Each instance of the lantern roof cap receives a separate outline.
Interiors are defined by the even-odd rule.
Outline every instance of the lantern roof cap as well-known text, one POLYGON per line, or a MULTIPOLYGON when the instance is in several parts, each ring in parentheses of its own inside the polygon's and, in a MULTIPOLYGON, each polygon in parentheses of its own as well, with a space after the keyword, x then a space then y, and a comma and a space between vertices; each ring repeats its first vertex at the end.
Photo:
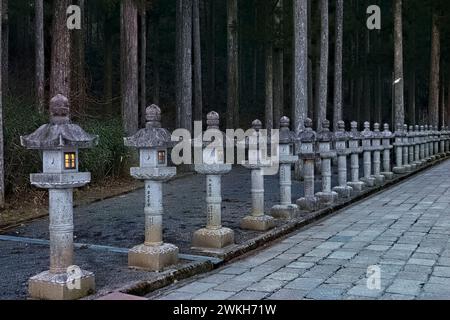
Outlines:
POLYGON ((349 137, 349 133, 345 131, 345 122, 341 120, 337 122, 337 129, 334 134, 336 142, 337 141, 344 141, 348 140, 349 137))
POLYGON ((296 137, 294 132, 290 130, 290 119, 285 116, 280 119, 280 122, 279 142, 283 144, 289 144, 295 142, 296 138, 296 137))
POLYGON ((303 143, 312 143, 316 141, 316 133, 312 128, 312 121, 310 118, 306 118, 304 122, 304 126, 305 128, 301 131, 300 132, 298 136, 298 140, 303 143))
POLYGON ((321 130, 318 135, 317 139, 321 142, 331 142, 333 139, 333 134, 330 130, 330 121, 325 119, 325 120, 322 121, 322 126, 321 130))
POLYGON ((159 107, 154 104, 146 108, 146 121, 147 119, 146 127, 138 131, 133 136, 124 138, 124 145, 128 147, 143 148, 169 148, 173 146, 173 142, 171 140, 171 133, 166 129, 161 127, 161 111, 159 107))
POLYGON ((28 135, 20 137, 21 145, 27 149, 46 150, 73 148, 90 148, 98 144, 98 136, 87 133, 78 125, 71 122, 70 117, 70 105, 68 100, 65 96, 58 94, 50 100, 50 105, 49 109, 50 113, 50 122, 43 125, 34 132, 28 135))

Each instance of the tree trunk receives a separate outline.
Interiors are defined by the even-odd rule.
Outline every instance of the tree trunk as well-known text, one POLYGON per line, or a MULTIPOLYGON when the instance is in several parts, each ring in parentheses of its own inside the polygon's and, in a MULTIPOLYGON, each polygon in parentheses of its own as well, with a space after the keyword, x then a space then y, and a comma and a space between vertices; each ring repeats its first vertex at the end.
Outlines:
POLYGON ((44 39, 44 9, 43 0, 35 0, 35 32, 36 36, 35 41, 35 73, 36 101, 39 113, 43 113, 45 109, 45 62, 44 39))
POLYGON ((208 84, 207 82, 208 94, 207 100, 208 102, 208 106, 211 110, 215 110, 215 84, 216 80, 215 71, 216 67, 215 60, 215 54, 216 50, 215 39, 216 11, 216 0, 205 0, 205 8, 207 8, 207 12, 206 16, 208 29, 207 47, 206 54, 208 75, 208 84))
POLYGON ((122 57, 121 57, 123 66, 122 93, 122 113, 124 130, 126 135, 130 136, 137 132, 139 125, 139 110, 138 87, 138 21, 137 23, 138 13, 136 4, 134 0, 125 0, 122 2, 123 8, 123 17, 122 21, 123 25, 123 48, 122 57))
POLYGON ((110 20, 104 20, 104 40, 105 44, 104 49, 104 58, 105 62, 104 69, 104 82, 103 91, 106 109, 108 114, 113 114, 112 106, 113 92, 113 74, 112 76, 113 70, 113 39, 109 24, 110 20))
POLYGON ((394 85, 395 115, 395 128, 398 130, 403 128, 404 120, 405 116, 404 107, 404 87, 403 64, 403 43, 402 20, 402 0, 394 0, 394 69, 394 85))
POLYGON ((9 7, 8 0, 1 0, 3 3, 3 12, 2 25, 3 23, 2 30, 2 39, 3 43, 2 58, 2 68, 3 80, 2 84, 3 88, 3 94, 8 95, 9 91, 9 7))
POLYGON ((181 100, 180 98, 181 106, 180 105, 181 113, 181 127, 192 132, 192 58, 192 0, 182 0, 182 11, 183 15, 182 22, 181 45, 182 62, 181 67, 181 81, 180 88, 181 100))
POLYGON ((335 63, 334 86, 334 116, 333 129, 336 131, 338 127, 338 121, 343 120, 342 99, 342 76, 343 34, 343 28, 344 6, 343 0, 336 0, 336 9, 335 32, 335 63))
POLYGON ((239 82, 238 65, 239 67, 238 58, 238 35, 237 29, 238 9, 237 0, 227 0, 227 15, 228 25, 227 29, 228 43, 228 64, 227 68, 228 77, 227 86, 228 90, 227 95, 227 128, 239 127, 238 111, 239 109, 239 90, 238 86, 239 82))
POLYGON ((193 0, 193 35, 194 65, 194 121, 202 121, 203 117, 203 96, 202 73, 202 61, 200 21, 200 0, 193 0))
POLYGON ((429 101, 429 110, 428 108, 429 116, 429 124, 434 126, 439 125, 439 97, 440 63, 440 32, 438 24, 438 15, 435 11, 433 14, 432 23, 431 45, 430 74, 429 101))
POLYGON ((153 87, 152 95, 153 103, 159 105, 160 103, 160 84, 159 61, 159 14, 154 14, 150 22, 151 31, 151 35, 153 38, 151 51, 152 57, 152 68, 153 80, 152 89, 153 87))
POLYGON ((266 7, 264 12, 265 32, 266 43, 265 44, 265 128, 269 130, 273 129, 273 78, 274 80, 273 71, 273 31, 273 27, 272 29, 273 21, 272 8, 266 7))
POLYGON ((146 122, 147 93, 146 77, 147 61, 147 15, 145 2, 140 9, 141 13, 140 16, 140 46, 141 44, 140 51, 140 110, 141 126, 144 126, 146 122))
MULTIPOLYGON (((87 95, 86 77, 85 66, 85 28, 82 27, 82 29, 77 31, 78 63, 77 73, 78 91, 79 89, 78 96, 78 111, 84 112, 86 107, 87 95)), ((82 26, 85 26, 86 19, 85 18, 85 0, 79 0, 80 9, 81 9, 82 22, 82 26)))
POLYGON ((277 4, 275 15, 275 44, 273 60, 273 72, 274 76, 273 83, 273 106, 274 128, 279 129, 280 127, 280 119, 283 114, 284 116, 283 104, 284 106, 284 66, 283 33, 283 0, 279 0, 277 4))
POLYGON ((449 70, 447 80, 448 84, 447 95, 447 108, 446 106, 447 114, 447 126, 450 126, 450 63, 449 66, 449 70))
POLYGON ((294 17, 294 41, 293 82, 294 82, 293 87, 294 129, 297 134, 304 129, 304 122, 307 117, 308 107, 308 11, 307 0, 296 0, 293 5, 294 17))
POLYGON ((182 102, 182 80, 181 73, 182 75, 183 57, 183 53, 182 49, 183 45, 182 38, 183 40, 183 0, 176 0, 176 50, 175 83, 176 91, 175 95, 176 101, 176 128, 181 128, 182 102))
MULTIPOLYGON (((3 209, 5 205, 5 181, 4 160, 4 144, 3 121, 3 92, 2 88, 3 76, 3 72, 0 76, 0 209, 3 209)), ((0 67, 2 64, 3 43, 2 40, 3 36, 2 31, 2 24, 0 23, 0 67)), ((0 21, 2 21, 3 17, 3 8, 1 0, 0 2, 0 21)))
POLYGON ((321 27, 320 58, 320 70, 319 101, 319 106, 317 120, 317 130, 320 131, 322 127, 322 122, 326 119, 327 115, 328 89, 328 70, 329 48, 329 33, 328 10, 328 0, 320 0, 321 23, 321 27))
POLYGON ((53 97, 60 93, 70 99, 71 97, 70 93, 71 69, 71 47, 70 34, 66 24, 66 12, 67 8, 70 4, 69 0, 54 1, 54 16, 52 36, 52 49, 51 64, 50 87, 50 97, 53 97))

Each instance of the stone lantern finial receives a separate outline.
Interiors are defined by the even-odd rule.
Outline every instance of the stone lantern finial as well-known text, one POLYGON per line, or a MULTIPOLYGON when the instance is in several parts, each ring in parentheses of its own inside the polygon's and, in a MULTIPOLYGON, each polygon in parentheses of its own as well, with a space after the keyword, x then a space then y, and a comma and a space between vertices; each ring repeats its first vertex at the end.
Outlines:
POLYGON ((358 127, 358 123, 356 121, 352 121, 351 124, 351 130, 353 131, 357 131, 358 127))
POLYGON ((156 105, 152 104, 152 105, 146 108, 146 112, 147 128, 161 128, 161 109, 156 105))
POLYGON ((339 120, 337 124, 338 126, 338 131, 343 132, 345 131, 345 122, 341 120, 340 121, 339 120))
POLYGON ((365 123, 364 121, 364 130, 366 130, 370 131, 370 123, 366 121, 365 123))
POLYGON ((66 97, 61 94, 58 94, 50 100, 50 122, 53 124, 61 124, 68 123, 70 120, 70 112, 69 101, 66 97))
POLYGON ((313 123, 311 119, 310 118, 306 118, 308 119, 305 119, 304 124, 305 128, 309 130, 313 129, 312 128, 313 123))
POLYGON ((330 129, 330 121, 326 119, 324 121, 323 119, 322 126, 322 130, 325 131, 329 131, 330 129))
POLYGON ((288 117, 284 116, 280 119, 280 127, 285 128, 289 128, 290 124, 290 119, 288 117))
POLYGON ((385 123, 384 126, 384 131, 389 131, 390 129, 389 124, 385 123))
POLYGON ((213 111, 207 114, 207 129, 219 129, 220 121, 220 117, 218 113, 214 111, 213 111))
POLYGON ((253 121, 252 124, 252 128, 257 131, 261 130, 262 128, 262 122, 259 120, 257 119, 253 121))
POLYGON ((374 126, 374 132, 380 132, 380 124, 379 123, 375 123, 374 126))

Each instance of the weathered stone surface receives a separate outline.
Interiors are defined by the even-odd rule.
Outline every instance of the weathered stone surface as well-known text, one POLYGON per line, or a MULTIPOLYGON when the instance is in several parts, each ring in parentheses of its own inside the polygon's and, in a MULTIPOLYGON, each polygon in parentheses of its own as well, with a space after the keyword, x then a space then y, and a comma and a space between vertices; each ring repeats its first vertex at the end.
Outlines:
POLYGON ((32 299, 53 300, 76 300, 94 293, 95 291, 95 278, 93 273, 82 270, 81 276, 77 280, 76 286, 68 283, 68 273, 54 274, 46 271, 30 278, 29 281, 29 294, 32 299))
POLYGON ((195 248, 204 251, 209 249, 207 248, 216 249, 222 249, 226 247, 234 244, 234 234, 233 230, 226 228, 214 229, 210 229, 204 228, 206 229, 201 229, 195 232, 193 236, 192 246, 195 248))
POLYGON ((171 244, 164 244, 156 246, 150 246, 143 244, 130 249, 128 256, 128 264, 130 268, 140 269, 150 271, 160 271, 169 266, 174 265, 178 263, 178 256, 179 248, 171 244))

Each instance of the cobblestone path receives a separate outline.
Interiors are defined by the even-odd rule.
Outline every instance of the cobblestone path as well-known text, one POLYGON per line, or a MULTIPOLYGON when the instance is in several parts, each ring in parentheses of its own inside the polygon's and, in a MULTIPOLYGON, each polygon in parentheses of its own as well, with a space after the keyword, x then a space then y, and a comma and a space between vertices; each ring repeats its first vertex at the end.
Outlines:
POLYGON ((247 300, 270 299, 450 299, 450 160, 407 181, 344 210, 333 216, 295 234, 257 254, 229 265, 213 273, 173 286, 150 298, 155 299, 242 299, 247 300), (368 267, 378 267, 380 272, 380 289, 369 289, 367 285, 368 267))

